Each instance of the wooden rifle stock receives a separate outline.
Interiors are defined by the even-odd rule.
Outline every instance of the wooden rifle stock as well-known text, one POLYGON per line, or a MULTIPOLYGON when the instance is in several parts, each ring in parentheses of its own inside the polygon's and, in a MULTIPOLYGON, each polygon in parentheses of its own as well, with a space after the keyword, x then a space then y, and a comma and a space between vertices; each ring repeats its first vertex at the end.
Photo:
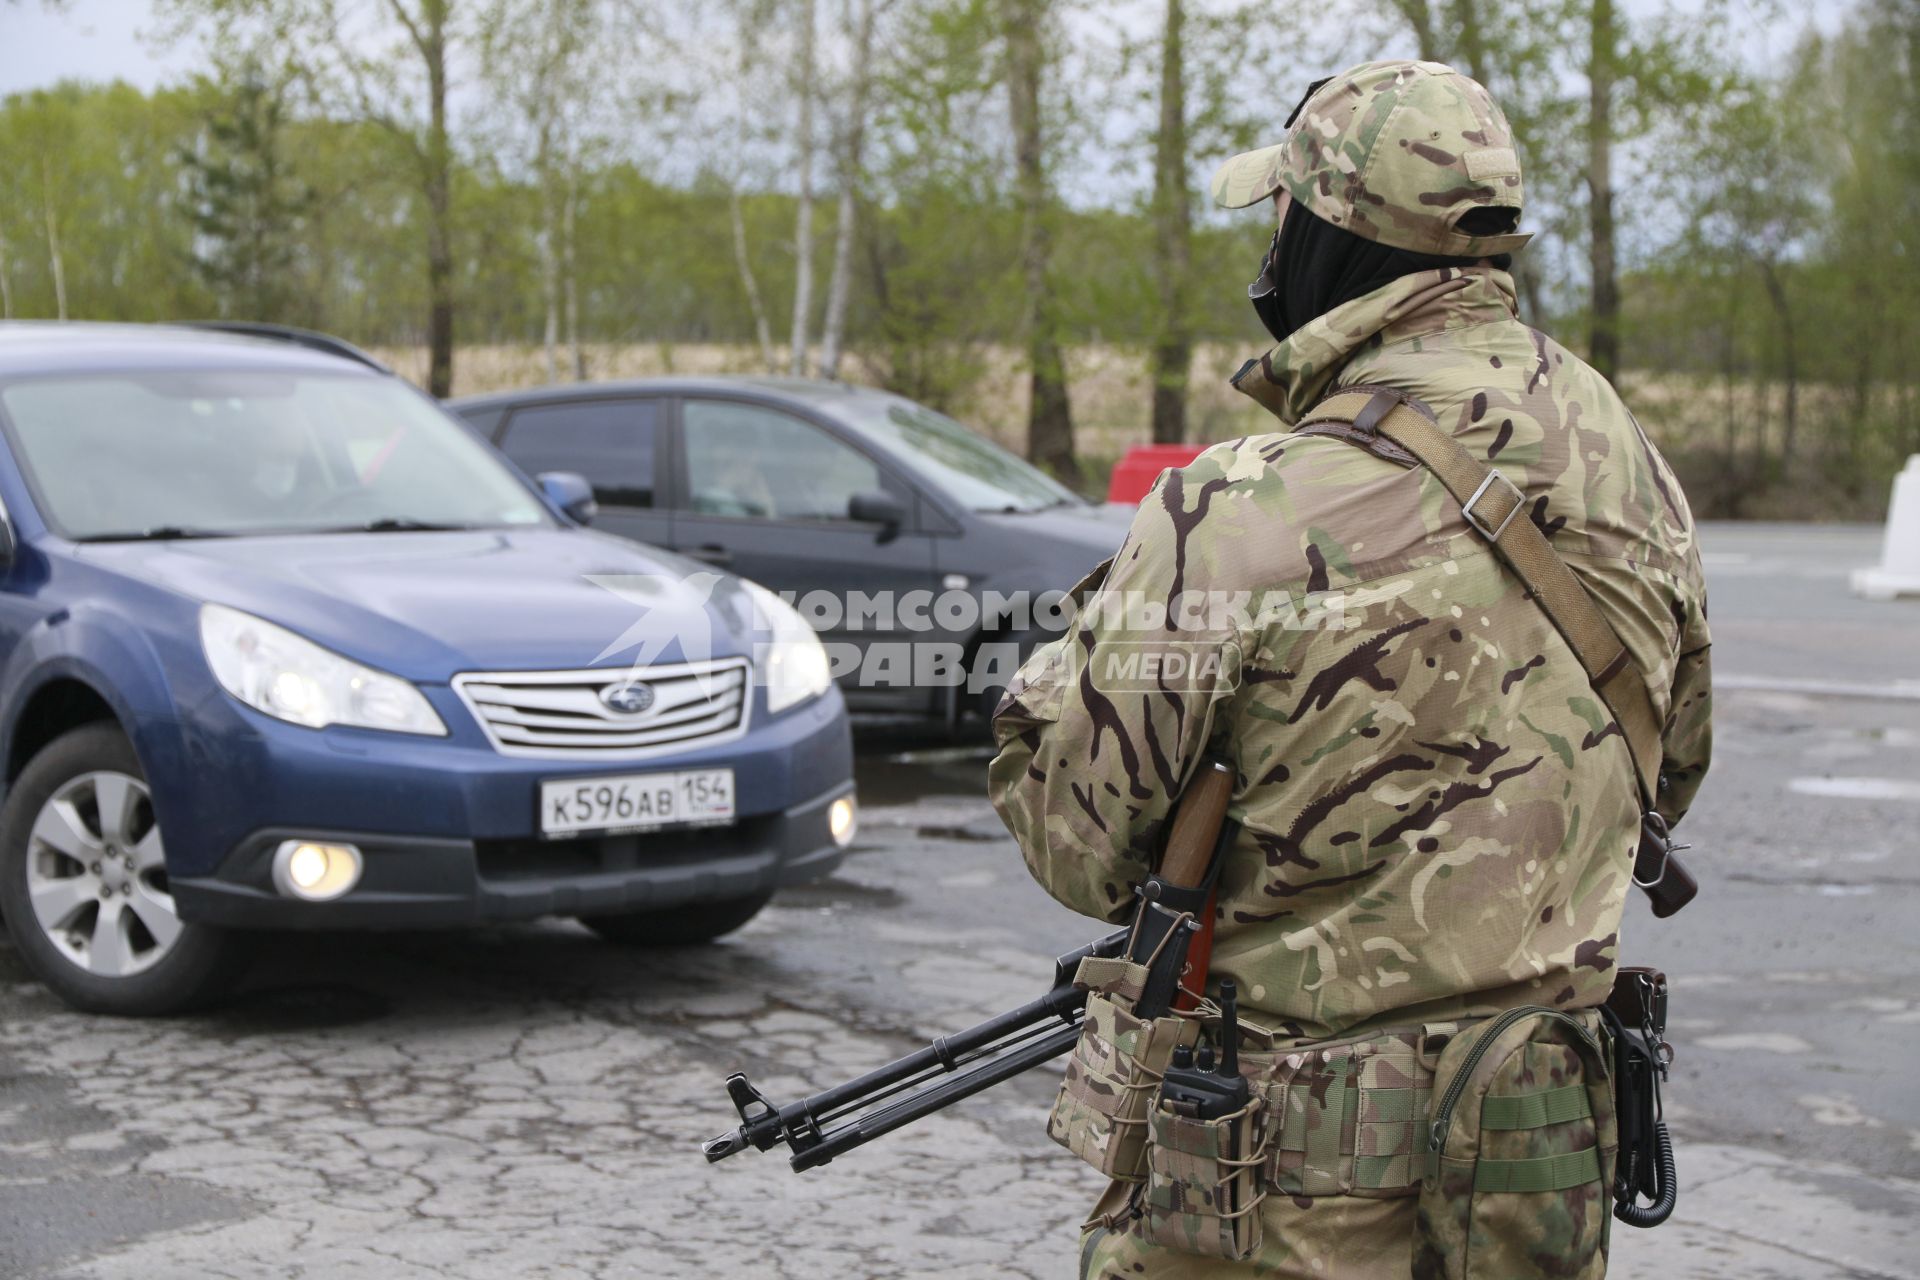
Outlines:
MULTIPOLYGON (((1159 868, 1159 878, 1171 885, 1192 889, 1206 885, 1220 844, 1236 775, 1231 766, 1216 759, 1204 759, 1181 795, 1171 820, 1159 868)), ((1203 989, 1209 967, 1213 937, 1216 893, 1209 887, 1200 914, 1201 929, 1189 945, 1173 1008, 1190 1010, 1198 1006, 1197 994, 1203 989)))
POLYGON ((1158 870, 1160 879, 1179 888, 1197 888, 1205 884, 1232 796, 1235 773, 1230 765, 1210 758, 1201 762, 1179 799, 1169 827, 1158 870))

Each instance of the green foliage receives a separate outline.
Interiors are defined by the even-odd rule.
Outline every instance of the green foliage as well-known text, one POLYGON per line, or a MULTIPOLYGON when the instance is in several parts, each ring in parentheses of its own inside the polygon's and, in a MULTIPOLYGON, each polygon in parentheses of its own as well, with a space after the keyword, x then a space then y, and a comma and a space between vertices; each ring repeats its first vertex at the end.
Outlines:
POLYGON ((1671 411, 1686 429, 1674 453, 1702 509, 1725 515, 1875 514, 1885 501, 1889 477, 1920 444, 1920 326, 1909 303, 1920 283, 1920 21, 1915 0, 1871 0, 1836 39, 1804 39, 1776 79, 1728 83, 1661 137, 1681 232, 1628 286, 1630 360, 1640 366, 1693 376, 1696 391, 1671 411))
POLYGON ((192 262, 201 285, 241 318, 277 322, 309 319, 295 279, 305 215, 312 203, 313 191, 290 173, 283 87, 268 84, 251 68, 229 94, 207 85, 206 92, 219 95, 198 145, 179 151, 178 159, 188 186, 187 211, 196 238, 192 262))
MULTIPOLYGON (((1623 379, 1643 417, 1691 478, 1696 506, 1709 514, 1873 513, 1902 458, 1920 444, 1920 0, 1860 0, 1836 36, 1808 36, 1773 68, 1739 69, 1722 46, 1735 25, 1721 7, 1632 8, 1621 42, 1614 185, 1621 227, 1623 379)), ((215 75, 145 94, 124 85, 65 84, 0 100, 0 311, 75 318, 145 320, 221 315, 289 319, 376 345, 419 345, 427 333, 430 223, 418 78, 405 57, 352 64, 314 41, 313 15, 348 10, 374 25, 386 11, 341 0, 166 0, 165 14, 215 14, 215 75), (248 53, 292 33, 286 72, 264 83, 248 53)), ((553 70, 544 15, 622 13, 581 0, 543 0, 563 8, 463 0, 450 31, 456 81, 482 89, 454 99, 448 228, 461 343, 538 345, 546 330, 557 179, 578 211, 571 235, 581 337, 588 343, 734 344, 751 349, 756 327, 735 254, 729 196, 738 191, 748 264, 777 331, 792 308, 794 208, 781 80, 742 73, 741 93, 697 85, 690 53, 640 71, 621 61, 620 26, 596 26, 583 63, 553 70)), ((1003 76, 1001 6, 991 0, 892 0, 868 118, 848 323, 849 368, 941 407, 977 414, 1012 395, 1026 302, 1003 76)), ((1436 52, 1486 79, 1516 125, 1528 169, 1529 224, 1540 232, 1522 278, 1530 318, 1577 340, 1584 321, 1587 92, 1577 59, 1592 0, 1378 0, 1378 20, 1341 53, 1303 10, 1187 0, 1189 174, 1197 211, 1212 162, 1233 149, 1270 141, 1310 70, 1378 51, 1401 53, 1419 22, 1436 52)), ((1159 42, 1150 22, 1125 35, 1068 20, 1051 26, 1060 67, 1047 144, 1055 178, 1049 303, 1074 369, 1116 367, 1095 346, 1138 358, 1162 331, 1148 175, 1159 42)), ((1268 227, 1200 213, 1184 293, 1196 343, 1195 421, 1239 430, 1210 387, 1218 368, 1266 343, 1244 300, 1268 227)), ((1144 435, 1149 380, 1074 397, 1086 452, 1103 456, 1144 435)), ((782 59, 778 0, 745 0, 715 20, 753 26, 752 66, 782 59)), ((674 38, 704 50, 714 34, 690 14, 674 38)), ((831 260, 832 217, 820 216, 816 262, 831 260)))

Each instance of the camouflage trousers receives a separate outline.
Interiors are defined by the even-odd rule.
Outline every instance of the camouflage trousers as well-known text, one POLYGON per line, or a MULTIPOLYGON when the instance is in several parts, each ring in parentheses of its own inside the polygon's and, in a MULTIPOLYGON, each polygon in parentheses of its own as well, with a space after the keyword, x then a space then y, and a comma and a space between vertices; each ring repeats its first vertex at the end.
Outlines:
POLYGON ((1450 1023, 1274 1052, 1242 1052, 1241 1069, 1265 1103, 1266 1197, 1260 1208, 1261 1246, 1251 1261, 1229 1262, 1165 1248, 1144 1238, 1138 1221, 1088 1232, 1081 1244, 1081 1276, 1087 1280, 1235 1280, 1253 1277, 1294 1280, 1406 1280, 1410 1275, 1422 1146, 1434 1063, 1422 1050, 1434 1032, 1454 1030, 1460 1024, 1450 1023))
POLYGON ((1095 1228, 1082 1238, 1079 1275, 1085 1280, 1409 1280, 1417 1198, 1366 1199, 1350 1196, 1296 1198, 1274 1194, 1261 1207, 1263 1242, 1258 1256, 1246 1262, 1229 1262, 1168 1249, 1143 1240, 1132 1230, 1095 1228))

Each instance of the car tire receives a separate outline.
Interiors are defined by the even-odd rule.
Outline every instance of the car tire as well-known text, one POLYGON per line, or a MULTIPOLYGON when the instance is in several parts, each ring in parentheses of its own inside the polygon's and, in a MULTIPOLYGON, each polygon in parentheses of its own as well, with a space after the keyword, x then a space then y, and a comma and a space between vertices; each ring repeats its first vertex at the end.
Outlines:
POLYGON ((179 921, 167 892, 164 853, 141 766, 128 739, 115 724, 93 724, 68 732, 37 753, 10 788, 0 812, 0 907, 16 950, 35 976, 66 1003, 83 1012, 128 1016, 166 1015, 199 1006, 223 991, 239 973, 244 945, 239 936, 213 926, 179 921))
POLYGON ((687 905, 664 910, 580 917, 581 922, 605 940, 625 946, 648 947, 667 947, 696 945, 712 941, 745 925, 767 905, 772 896, 771 892, 762 892, 741 897, 687 905))

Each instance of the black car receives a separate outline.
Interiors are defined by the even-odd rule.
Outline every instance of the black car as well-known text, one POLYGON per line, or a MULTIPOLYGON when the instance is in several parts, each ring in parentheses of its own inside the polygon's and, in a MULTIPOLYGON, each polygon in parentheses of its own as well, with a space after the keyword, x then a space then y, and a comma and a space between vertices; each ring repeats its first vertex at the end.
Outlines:
POLYGON ((1010 647, 1023 651, 1050 633, 1034 602, 1071 585, 1118 547, 1131 509, 1093 505, 952 418, 894 394, 832 382, 774 378, 658 378, 550 387, 460 399, 449 405, 530 474, 564 470, 588 476, 599 505, 598 528, 699 560, 795 597, 834 655, 836 675, 851 709, 946 718, 991 708, 1010 647))

